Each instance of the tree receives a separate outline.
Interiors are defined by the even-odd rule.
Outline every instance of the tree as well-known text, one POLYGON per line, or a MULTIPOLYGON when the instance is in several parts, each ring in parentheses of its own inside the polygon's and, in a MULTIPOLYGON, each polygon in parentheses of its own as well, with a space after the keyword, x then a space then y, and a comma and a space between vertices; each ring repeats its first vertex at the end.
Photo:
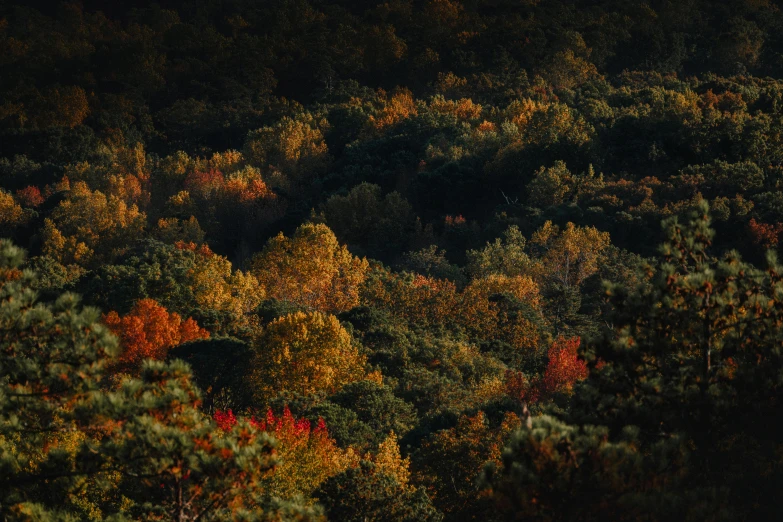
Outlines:
POLYGON ((364 280, 369 266, 367 261, 353 256, 345 246, 340 245, 331 230, 324 224, 307 224, 299 227, 290 239, 281 233, 268 241, 262 252, 254 257, 251 264, 253 273, 267 290, 269 297, 295 302, 316 310, 333 313, 348 310, 359 303, 359 287, 364 280))
POLYGON ((528 201, 530 205, 543 208, 562 204, 566 199, 567 195, 573 190, 574 180, 573 176, 562 161, 556 161, 553 167, 547 168, 541 167, 527 187, 528 195, 528 201))
POLYGON ((165 244, 154 240, 145 240, 120 260, 121 264, 102 266, 85 286, 84 292, 91 301, 99 305, 112 308, 122 314, 129 312, 136 301, 147 298, 153 299, 169 310, 184 316, 194 317, 213 332, 224 332, 244 326, 248 319, 247 314, 255 309, 265 296, 264 290, 250 273, 234 270, 229 259, 214 253, 205 245, 198 246, 192 243, 165 244))
POLYGON ((281 173, 282 177, 279 181, 284 187, 297 191, 302 190, 314 177, 323 173, 331 160, 319 123, 310 114, 303 114, 294 119, 286 116, 272 126, 263 127, 248 134, 244 149, 244 155, 251 164, 273 174, 281 173))
POLYGON ((412 405, 395 396, 391 388, 370 380, 363 380, 347 384, 337 393, 329 397, 329 401, 333 403, 355 412, 359 420, 369 426, 375 435, 370 440, 374 443, 378 442, 392 431, 402 436, 409 432, 417 423, 418 418, 412 405))
MULTIPOLYGON (((512 436, 499 461, 487 463, 480 483, 494 500, 497 515, 508 521, 537 520, 621 520, 658 519, 644 503, 637 500, 633 494, 635 489, 644 487, 645 474, 640 463, 642 457, 634 443, 633 431, 629 430, 623 439, 616 442, 609 440, 607 428, 598 426, 572 426, 552 417, 544 415, 530 419, 512 436)), ((652 497, 660 503, 657 512, 666 513, 668 497, 652 497)), ((659 449, 654 455, 664 463, 672 462, 666 452, 659 449)), ((648 480, 655 480, 655 476, 651 474, 648 480)))
POLYGON ((178 359, 187 363, 192 370, 193 380, 201 391, 203 399, 202 408, 206 413, 213 413, 217 410, 231 410, 244 411, 252 405, 252 391, 248 385, 253 352, 249 343, 230 337, 212 337, 183 343, 168 350, 167 356, 168 360, 178 359))
POLYGON ((392 192, 383 197, 380 186, 368 183, 362 183, 353 188, 345 195, 333 195, 322 205, 320 214, 314 217, 325 222, 340 240, 352 246, 369 246, 370 252, 384 254, 395 253, 404 246, 408 234, 413 230, 415 223, 415 215, 409 202, 397 192, 392 192))
POLYGON ((422 488, 416 489, 403 485, 391 475, 384 472, 383 467, 369 460, 362 460, 358 465, 328 479, 314 494, 324 507, 327 515, 331 520, 339 520, 349 522, 378 522, 382 521, 405 522, 423 521, 428 522, 439 522, 444 518, 432 505, 428 497, 422 488))
POLYGON ((170 313, 152 299, 147 298, 137 301, 129 313, 121 318, 115 311, 110 312, 103 317, 104 323, 120 338, 122 349, 118 362, 131 366, 136 366, 146 359, 164 360, 169 349, 182 343, 199 339, 207 339, 210 333, 200 327, 191 317, 183 321, 178 313, 170 313))
POLYGON ((512 277, 527 274, 531 260, 525 251, 526 239, 516 225, 510 225, 503 234, 503 238, 498 238, 492 243, 488 242, 482 250, 471 250, 467 252, 467 270, 474 277, 480 277, 492 274, 499 274, 512 277))
POLYGON ((350 382, 361 380, 364 376, 365 357, 361 355, 355 342, 350 335, 340 324, 336 317, 318 312, 296 312, 272 321, 264 330, 259 340, 253 365, 254 371, 253 380, 258 401, 262 404, 281 392, 291 392, 307 395, 319 392, 334 393, 350 382))
POLYGON ((19 204, 15 202, 12 195, 0 189, 0 235, 5 236, 11 236, 15 231, 19 227, 26 223, 32 216, 31 212, 22 208, 19 204))
POLYGON ((460 300, 458 323, 473 337, 483 340, 499 339, 512 345, 515 349, 522 350, 534 348, 538 343, 542 333, 539 327, 542 321, 541 312, 541 298, 538 285, 528 276, 518 276, 510 277, 499 274, 492 274, 474 280, 463 290, 460 300), (520 304, 528 310, 526 314, 507 306, 509 300, 520 304))
POLYGON ((498 462, 506 439, 521 425, 519 419, 514 413, 507 413, 499 426, 491 426, 484 412, 480 411, 474 415, 460 414, 456 426, 436 432, 424 441, 415 456, 415 460, 419 481, 427 485, 435 505, 451 518, 462 520, 485 520, 493 511, 487 495, 478 484, 478 478, 487 461, 498 462))
POLYGON ((610 244, 609 233, 601 232, 593 227, 579 227, 569 222, 563 230, 548 220, 531 238, 533 249, 538 253, 539 275, 544 281, 553 281, 566 288, 577 287, 587 278, 597 272, 604 251, 610 244))
MULTIPOLYGON (((355 465, 356 457, 352 449, 341 450, 330 436, 324 420, 319 418, 314 428, 308 419, 296 419, 286 405, 281 415, 275 416, 271 407, 263 418, 249 418, 249 423, 256 428, 273 436, 277 442, 277 454, 280 461, 274 475, 267 478, 265 486, 269 494, 284 498, 299 496, 309 497, 315 489, 330 477, 341 472, 351 465, 355 465)), ((229 432, 239 422, 231 410, 215 412, 215 419, 221 429, 229 432)))
POLYGON ((588 370, 586 362, 578 357, 578 350, 580 343, 580 338, 576 337, 568 339, 561 336, 557 338, 548 351, 548 364, 541 383, 541 391, 546 394, 559 393, 572 393, 575 382, 585 379, 588 375, 588 370))
POLYGON ((134 240, 140 238, 146 221, 146 215, 134 205, 128 205, 121 199, 113 195, 107 196, 99 191, 93 191, 83 182, 76 182, 71 189, 68 199, 62 201, 45 221, 43 232, 43 252, 65 265, 74 263, 91 268, 114 259, 123 253, 134 240))

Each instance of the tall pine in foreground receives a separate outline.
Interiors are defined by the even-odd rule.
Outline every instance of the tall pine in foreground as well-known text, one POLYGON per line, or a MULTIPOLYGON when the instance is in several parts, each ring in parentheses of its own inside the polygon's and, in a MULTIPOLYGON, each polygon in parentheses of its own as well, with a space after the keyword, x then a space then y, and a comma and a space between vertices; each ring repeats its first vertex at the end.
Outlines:
POLYGON ((744 263, 734 251, 717 258, 708 251, 713 237, 707 205, 703 202, 683 224, 675 218, 664 221, 665 239, 658 263, 644 268, 649 285, 633 288, 607 285, 607 295, 614 309, 607 319, 610 328, 604 337, 588 345, 584 354, 590 365, 590 377, 575 389, 573 406, 562 419, 546 416, 531 419, 514 435, 504 453, 501 467, 488 466, 484 480, 497 502, 502 520, 754 520, 775 518, 783 485, 783 410, 779 396, 783 382, 783 268, 770 252, 766 270, 744 263))
POLYGON ((267 497, 261 481, 275 470, 274 440, 247 423, 239 423, 227 434, 217 430, 213 420, 197 410, 201 395, 191 380, 190 369, 182 363, 145 362, 139 378, 121 377, 110 381, 104 371, 117 351, 117 340, 99 321, 99 311, 79 306, 77 297, 66 293, 52 303, 38 302, 32 287, 36 274, 20 270, 24 253, 4 240, 0 242, 0 518, 7 520, 122 520, 321 520, 317 510, 267 497))

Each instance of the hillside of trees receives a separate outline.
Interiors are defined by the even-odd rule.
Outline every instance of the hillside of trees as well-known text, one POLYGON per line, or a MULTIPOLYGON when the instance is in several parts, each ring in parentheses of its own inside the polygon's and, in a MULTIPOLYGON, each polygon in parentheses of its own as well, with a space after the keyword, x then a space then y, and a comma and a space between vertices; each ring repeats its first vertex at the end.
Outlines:
POLYGON ((783 11, 771 0, 392 0, 379 4, 349 0, 137 0, 52 2, 11 0, 0 3, 0 520, 17 521, 111 520, 308 522, 695 521, 776 520, 783 490, 783 266, 776 257, 783 246, 783 11))

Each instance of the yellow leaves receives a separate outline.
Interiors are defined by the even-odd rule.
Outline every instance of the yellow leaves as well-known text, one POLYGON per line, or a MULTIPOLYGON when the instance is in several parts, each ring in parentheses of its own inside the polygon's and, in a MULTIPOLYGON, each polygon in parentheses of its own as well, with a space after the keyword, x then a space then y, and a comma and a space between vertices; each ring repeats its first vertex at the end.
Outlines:
POLYGON ((0 235, 10 235, 15 228, 25 223, 30 217, 30 212, 25 210, 18 204, 14 200, 12 194, 0 189, 0 235))
POLYGON ((121 253, 130 242, 141 236, 147 216, 134 205, 129 205, 121 199, 112 195, 108 197, 100 191, 91 191, 84 182, 75 182, 68 197, 52 212, 51 219, 45 220, 43 252, 63 264, 77 263, 89 265, 107 260, 121 253))
POLYGON ((518 348, 534 348, 539 340, 539 333, 536 327, 521 314, 516 314, 509 318, 497 304, 490 299, 493 295, 507 294, 529 305, 535 310, 541 310, 541 298, 538 286, 529 275, 508 276, 500 274, 491 274, 474 280, 463 290, 461 311, 458 321, 473 335, 479 338, 496 338, 501 339, 518 348))
MULTIPOLYGON (((227 258, 214 254, 207 247, 203 246, 196 251, 195 266, 188 273, 191 287, 200 307, 228 312, 237 317, 241 317, 246 313, 256 308, 265 297, 264 288, 252 274, 239 271, 232 271, 232 264, 227 258)), ((186 248, 192 248, 181 243, 177 247, 186 248)), ((195 243, 191 246, 195 250, 195 243)))
POLYGON ((573 50, 569 49, 556 53, 553 57, 549 65, 544 69, 543 74, 546 79, 556 88, 563 89, 572 89, 594 78, 600 77, 595 65, 588 60, 575 54, 573 50))
POLYGON ((610 244, 609 233, 601 232, 593 227, 578 227, 569 222, 563 231, 548 220, 540 229, 533 234, 531 241, 541 252, 538 262, 537 272, 542 279, 553 279, 565 286, 577 286, 596 272, 603 257, 603 252, 610 244))
POLYGON ((325 169, 330 159, 327 146, 319 126, 326 123, 317 122, 309 115, 300 115, 296 120, 285 116, 273 127, 264 127, 249 133, 245 148, 245 155, 250 163, 263 169, 279 170, 285 177, 294 182, 304 181, 304 178, 319 174, 325 169))
POLYGON ((307 395, 322 391, 333 393, 346 384, 364 378, 365 357, 360 354, 356 345, 350 335, 340 324, 336 317, 316 312, 298 312, 277 319, 268 325, 261 335, 260 342, 262 349, 258 351, 254 364, 254 379, 257 384, 257 395, 261 403, 280 392, 287 391, 307 395))
POLYGON ((593 129, 581 116, 575 114, 569 106, 559 103, 548 104, 545 110, 535 112, 531 115, 529 123, 525 130, 525 142, 533 144, 550 145, 560 142, 567 142, 575 146, 581 146, 588 143, 593 129))
POLYGON ((156 237, 162 241, 170 244, 174 244, 178 241, 191 242, 198 244, 203 242, 205 234, 195 217, 191 216, 188 220, 182 220, 173 217, 159 219, 157 225, 155 232, 156 237))
POLYGON ((429 102, 429 109, 442 114, 451 114, 462 120, 471 120, 479 118, 482 113, 482 105, 474 104, 471 99, 463 98, 457 101, 447 100, 442 95, 437 95, 429 102))
POLYGON ((263 251, 254 257, 251 264, 253 273, 267 290, 269 297, 298 303, 313 309, 330 312, 340 312, 358 305, 359 287, 364 280, 369 266, 366 259, 360 259, 352 255, 345 246, 340 245, 331 230, 324 224, 305 224, 298 228, 290 239, 281 234, 269 240, 263 251))
POLYGON ((407 486, 410 480, 410 457, 402 458, 400 452, 396 434, 392 430, 384 441, 380 443, 376 455, 371 459, 374 463, 377 471, 384 473, 393 477, 403 486, 407 486))

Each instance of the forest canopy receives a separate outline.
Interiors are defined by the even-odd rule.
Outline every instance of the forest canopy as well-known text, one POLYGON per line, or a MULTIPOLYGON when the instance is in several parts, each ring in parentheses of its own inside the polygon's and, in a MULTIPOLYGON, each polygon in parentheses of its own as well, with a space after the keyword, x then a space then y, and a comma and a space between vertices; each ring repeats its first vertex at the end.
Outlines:
POLYGON ((392 0, 381 4, 343 0, 8 1, 0 4, 0 518, 7 520, 465 521, 774 520, 783 486, 783 417, 777 397, 783 383, 783 269, 778 261, 783 237, 783 11, 771 0, 666 1, 392 0))

